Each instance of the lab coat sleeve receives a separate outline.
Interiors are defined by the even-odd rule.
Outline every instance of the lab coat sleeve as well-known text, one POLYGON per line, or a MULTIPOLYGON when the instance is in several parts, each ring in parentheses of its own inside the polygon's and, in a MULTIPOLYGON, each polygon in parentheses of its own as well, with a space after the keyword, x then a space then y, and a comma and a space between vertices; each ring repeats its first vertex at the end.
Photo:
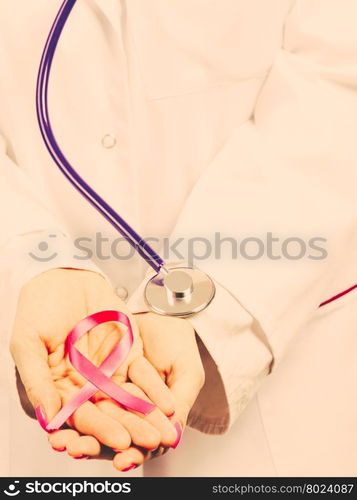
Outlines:
POLYGON ((357 280, 357 200, 356 196, 357 174, 356 132, 357 128, 357 36, 355 28, 357 5, 356 0, 298 0, 286 20, 283 45, 279 51, 258 97, 252 119, 232 132, 226 143, 196 184, 180 215, 173 238, 206 238, 214 248, 216 238, 231 238, 239 241, 238 256, 233 258, 229 242, 222 244, 221 256, 213 255, 195 263, 215 279, 222 291, 207 309, 190 320, 220 373, 226 400, 215 404, 217 382, 214 377, 207 377, 204 397, 199 397, 190 417, 191 425, 206 432, 219 433, 227 429, 240 414, 256 390, 265 374, 276 369, 294 337, 314 315, 320 303, 332 295, 331 283, 339 276, 348 276, 341 286, 354 285, 357 280))
MULTIPOLYGON (((2 311, 2 316, 12 317, 15 309, 18 294, 22 286, 30 279, 36 275, 51 269, 60 267, 85 269, 101 273, 91 260, 77 260, 70 237, 61 229, 61 225, 41 201, 41 196, 22 169, 11 160, 7 154, 6 141, 0 134, 0 203, 1 223, 0 246, 0 280, 1 284, 0 299, 0 305, 6 304, 6 311, 2 311)), ((9 323, 2 321, 2 337, 10 334, 9 323)))

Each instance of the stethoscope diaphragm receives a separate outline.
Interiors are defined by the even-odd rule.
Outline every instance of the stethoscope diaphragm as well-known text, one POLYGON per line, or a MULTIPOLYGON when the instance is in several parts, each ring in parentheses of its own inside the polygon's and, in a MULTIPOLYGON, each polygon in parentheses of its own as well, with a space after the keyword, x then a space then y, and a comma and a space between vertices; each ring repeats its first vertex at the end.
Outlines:
POLYGON ((174 316, 189 316, 197 313, 205 309, 212 300, 215 294, 215 286, 211 278, 204 272, 194 267, 184 266, 166 266, 164 272, 157 274, 149 280, 145 288, 145 299, 150 309, 159 314, 174 316))

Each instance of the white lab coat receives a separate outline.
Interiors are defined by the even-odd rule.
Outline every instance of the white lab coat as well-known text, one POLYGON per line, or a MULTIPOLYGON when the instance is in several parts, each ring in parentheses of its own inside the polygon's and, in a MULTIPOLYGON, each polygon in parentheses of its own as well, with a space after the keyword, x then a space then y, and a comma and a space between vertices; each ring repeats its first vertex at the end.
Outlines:
MULTIPOLYGON (((190 426, 211 434, 229 434, 207 436, 188 429, 180 448, 146 466, 148 475, 354 475, 357 471, 357 406, 354 396, 357 378, 356 339, 356 291, 318 310, 319 303, 354 284, 357 278, 356 135, 357 115, 357 3, 353 0, 262 0, 82 0, 77 3, 62 38, 55 61, 50 92, 53 128, 70 161, 96 190, 146 237, 214 238, 216 231, 223 237, 264 239, 269 232, 281 238, 326 238, 327 259, 231 259, 227 253, 195 262, 215 279, 219 293, 208 309, 191 320, 211 356, 206 385, 190 416, 190 426)), ((2 438, 1 467, 2 475, 117 475, 107 462, 93 460, 79 463, 51 451, 39 426, 26 416, 20 406, 8 344, 19 287, 30 277, 46 269, 59 266, 97 269, 108 277, 123 298, 127 289, 132 298, 129 303, 135 312, 144 307, 139 292, 146 270, 140 260, 102 259, 97 253, 90 261, 74 258, 73 238, 94 236, 97 232, 114 239, 115 231, 80 197, 56 169, 43 145, 36 121, 35 98, 36 76, 44 40, 62 0, 0 0, 0 95, 1 321, 2 366, 1 371, 2 438), (28 254, 47 257, 44 247, 37 246, 44 239, 57 256, 43 263, 28 254)))

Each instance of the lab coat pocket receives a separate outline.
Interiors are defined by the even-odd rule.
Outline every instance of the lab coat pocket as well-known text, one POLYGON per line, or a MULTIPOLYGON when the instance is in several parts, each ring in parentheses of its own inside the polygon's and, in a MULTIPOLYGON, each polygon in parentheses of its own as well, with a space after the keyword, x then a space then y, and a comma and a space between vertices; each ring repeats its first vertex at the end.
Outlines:
POLYGON ((281 44, 283 22, 291 0, 272 0, 265 2, 258 0, 184 0, 130 0, 127 4, 129 25, 148 98, 153 99, 203 91, 211 87, 225 85, 266 74, 273 60, 274 55, 281 44))

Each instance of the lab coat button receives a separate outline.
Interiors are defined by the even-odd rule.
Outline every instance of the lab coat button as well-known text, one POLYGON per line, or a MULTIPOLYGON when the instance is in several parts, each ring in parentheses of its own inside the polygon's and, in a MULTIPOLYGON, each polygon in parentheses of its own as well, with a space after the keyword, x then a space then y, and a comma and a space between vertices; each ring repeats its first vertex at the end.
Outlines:
POLYGON ((119 298, 125 301, 128 297, 128 290, 124 287, 118 286, 116 289, 116 293, 119 298))
POLYGON ((103 136, 102 141, 102 146, 107 149, 111 149, 112 148, 116 145, 117 141, 115 135, 111 134, 107 134, 103 136))

